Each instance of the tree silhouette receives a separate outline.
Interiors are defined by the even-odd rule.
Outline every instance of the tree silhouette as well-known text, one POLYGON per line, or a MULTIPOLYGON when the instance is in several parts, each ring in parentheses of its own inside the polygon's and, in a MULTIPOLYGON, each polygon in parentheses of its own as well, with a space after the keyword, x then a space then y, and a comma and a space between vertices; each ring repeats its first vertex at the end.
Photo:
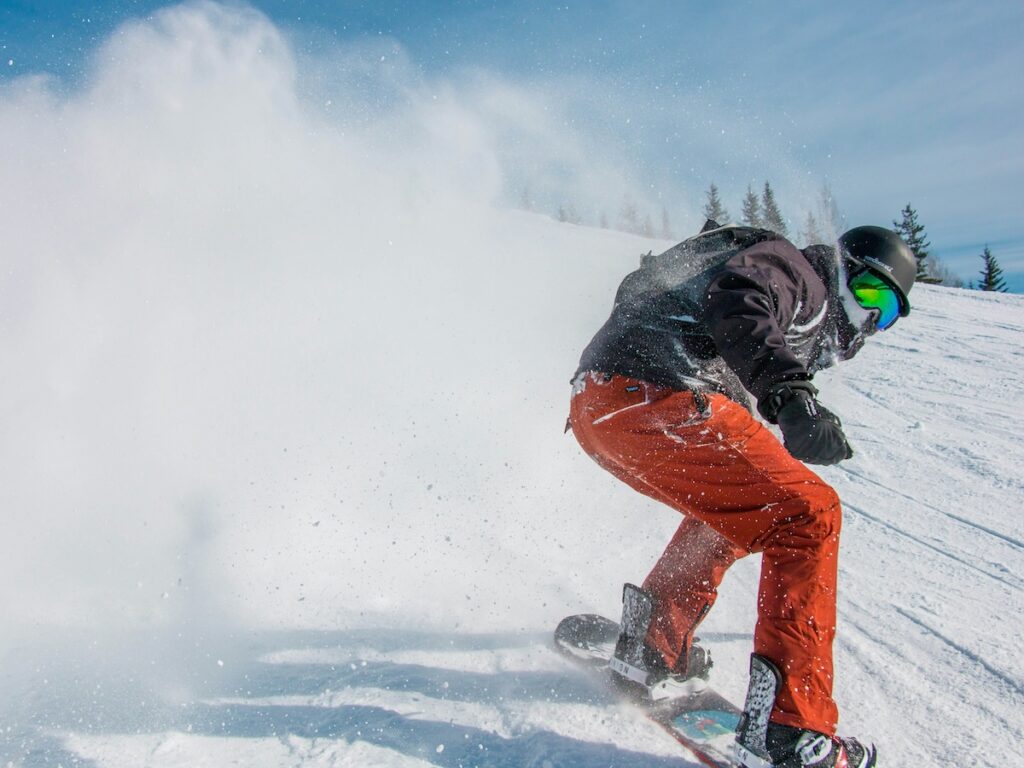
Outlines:
POLYGON ((721 225, 726 225, 729 221, 729 214, 722 204, 718 194, 718 190, 713 181, 706 193, 707 199, 703 212, 706 219, 710 219, 721 225))
POLYGON ((1007 292, 1007 287, 1002 275, 1002 270, 996 259, 992 254, 987 244, 981 254, 984 264, 981 274, 981 281, 978 286, 981 291, 988 291, 1007 292))
POLYGON ((654 225, 650 215, 646 214, 642 223, 640 231, 641 235, 648 238, 653 238, 655 235, 654 225))
POLYGON ((770 186, 769 182, 765 182, 761 203, 761 217, 764 226, 772 231, 784 235, 788 234, 787 227, 782 216, 775 199, 774 193, 770 186))
POLYGON ((742 205, 742 221, 749 226, 754 227, 759 227, 763 225, 761 206, 761 202, 758 196, 753 192, 752 188, 748 184, 748 189, 742 205))
POLYGON ((626 196, 623 201, 619 214, 619 229, 623 231, 637 234, 641 233, 640 215, 636 204, 630 197, 626 196))
POLYGON ((917 274, 915 279, 919 281, 930 282, 930 275, 927 262, 928 261, 930 244, 927 239, 924 227, 918 222, 916 211, 909 202, 902 211, 902 221, 893 223, 898 233, 911 249, 917 261, 917 274))
POLYGON ((806 245, 819 244, 823 242, 823 238, 817 221, 812 212, 808 211, 801 237, 806 245))
POLYGON ((829 184, 825 182, 821 188, 817 221, 822 239, 828 242, 835 242, 845 229, 845 218, 839 209, 837 202, 829 184))
POLYGON ((662 208, 662 219, 660 236, 664 239, 673 239, 674 237, 670 221, 669 214, 667 207, 663 205, 662 208))

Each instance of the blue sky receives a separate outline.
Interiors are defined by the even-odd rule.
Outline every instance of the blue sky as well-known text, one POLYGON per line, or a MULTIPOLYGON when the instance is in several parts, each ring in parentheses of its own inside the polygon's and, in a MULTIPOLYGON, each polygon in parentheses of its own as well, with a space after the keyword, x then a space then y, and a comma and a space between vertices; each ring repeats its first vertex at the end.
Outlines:
MULTIPOLYGON (((849 223, 889 224, 909 201, 917 210, 937 256, 964 280, 976 278, 982 248, 988 243, 1016 290, 1024 291, 1024 92, 1024 6, 1019 2, 865 2, 837 4, 788 1, 771 3, 643 2, 322 2, 311 0, 258 0, 252 3, 285 32, 303 66, 335 50, 366 45, 399 47, 414 77, 462 82, 485 75, 556 100, 565 129, 582 135, 596 162, 612 158, 669 207, 700 208, 702 191, 714 180, 735 216, 747 186, 771 181, 794 230, 801 226, 801 211, 827 181, 849 223)), ((8 80, 34 74, 53 74, 71 90, 87 79, 94 50, 125 20, 146 17, 166 2, 31 2, 0 0, 0 77, 8 80)), ((538 195, 548 207, 560 201, 556 170, 549 169, 538 195)), ((305 84, 311 91, 321 87, 311 75, 305 84)))

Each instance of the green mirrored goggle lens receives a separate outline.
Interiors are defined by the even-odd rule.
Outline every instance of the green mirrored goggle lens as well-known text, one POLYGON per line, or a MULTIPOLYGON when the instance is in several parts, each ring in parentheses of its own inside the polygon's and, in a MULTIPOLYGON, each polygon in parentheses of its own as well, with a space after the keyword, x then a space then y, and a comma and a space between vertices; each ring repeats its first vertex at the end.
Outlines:
POLYGON ((892 326, 900 316, 900 303, 898 294, 892 286, 871 272, 865 271, 851 277, 849 287, 859 305, 866 309, 876 309, 879 313, 877 326, 880 330, 884 330, 892 326))

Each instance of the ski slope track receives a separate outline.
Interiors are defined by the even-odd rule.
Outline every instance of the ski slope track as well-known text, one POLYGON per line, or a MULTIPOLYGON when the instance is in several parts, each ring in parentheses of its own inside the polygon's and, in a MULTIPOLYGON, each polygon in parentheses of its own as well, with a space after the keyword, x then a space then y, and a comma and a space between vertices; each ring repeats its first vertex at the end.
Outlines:
MULTIPOLYGON (((374 487, 332 517, 296 504, 226 519, 211 536, 206 556, 231 574, 201 583, 206 596, 224 590, 215 610, 166 616, 107 632, 83 622, 50 625, 42 614, 4 650, 0 681, 0 766, 160 767, 245 765, 251 768, 301 766, 613 768, 683 768, 700 764, 639 712, 610 695, 552 649, 549 636, 561 616, 584 611, 618 616, 621 583, 641 580, 675 527, 675 513, 631 492, 600 471, 563 432, 570 377, 579 352, 609 310, 617 280, 636 265, 639 254, 666 244, 509 211, 500 215, 489 241, 505 244, 467 278, 487 286, 487 299, 472 306, 485 338, 509 359, 499 365, 484 342, 462 357, 467 375, 429 379, 416 430, 451 436, 426 443, 421 464, 403 476, 414 455, 396 447, 390 463, 365 456, 374 487), (451 406, 442 394, 453 380, 466 389, 468 410, 432 417, 426 405, 451 406), (493 364, 505 388, 487 389, 470 372, 493 364), (469 432, 490 423, 482 438, 469 432)), ((842 417, 855 458, 821 473, 844 499, 836 689, 843 732, 876 741, 884 766, 972 766, 998 768, 1024 765, 1024 683, 1019 650, 1024 628, 1024 304, 1023 297, 917 286, 911 316, 871 340, 856 359, 817 377, 823 403, 842 417)), ((716 658, 712 682, 731 700, 742 703, 755 614, 758 558, 747 558, 728 573, 718 604, 699 633, 716 658)), ((329 473, 328 462, 309 461, 310 472, 329 473)))

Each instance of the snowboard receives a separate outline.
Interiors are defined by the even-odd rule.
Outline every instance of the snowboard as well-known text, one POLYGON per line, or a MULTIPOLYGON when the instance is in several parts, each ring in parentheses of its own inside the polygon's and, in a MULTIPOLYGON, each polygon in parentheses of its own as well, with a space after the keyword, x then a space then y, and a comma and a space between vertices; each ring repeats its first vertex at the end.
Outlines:
POLYGON ((659 701, 651 701, 645 687, 622 679, 609 668, 608 663, 614 651, 619 632, 618 622, 596 614, 579 614, 563 619, 554 632, 555 647, 563 654, 597 675, 606 684, 640 707, 651 720, 661 727, 705 765, 715 768, 742 768, 735 755, 735 732, 741 716, 741 710, 705 684, 698 685, 691 693, 659 701))

